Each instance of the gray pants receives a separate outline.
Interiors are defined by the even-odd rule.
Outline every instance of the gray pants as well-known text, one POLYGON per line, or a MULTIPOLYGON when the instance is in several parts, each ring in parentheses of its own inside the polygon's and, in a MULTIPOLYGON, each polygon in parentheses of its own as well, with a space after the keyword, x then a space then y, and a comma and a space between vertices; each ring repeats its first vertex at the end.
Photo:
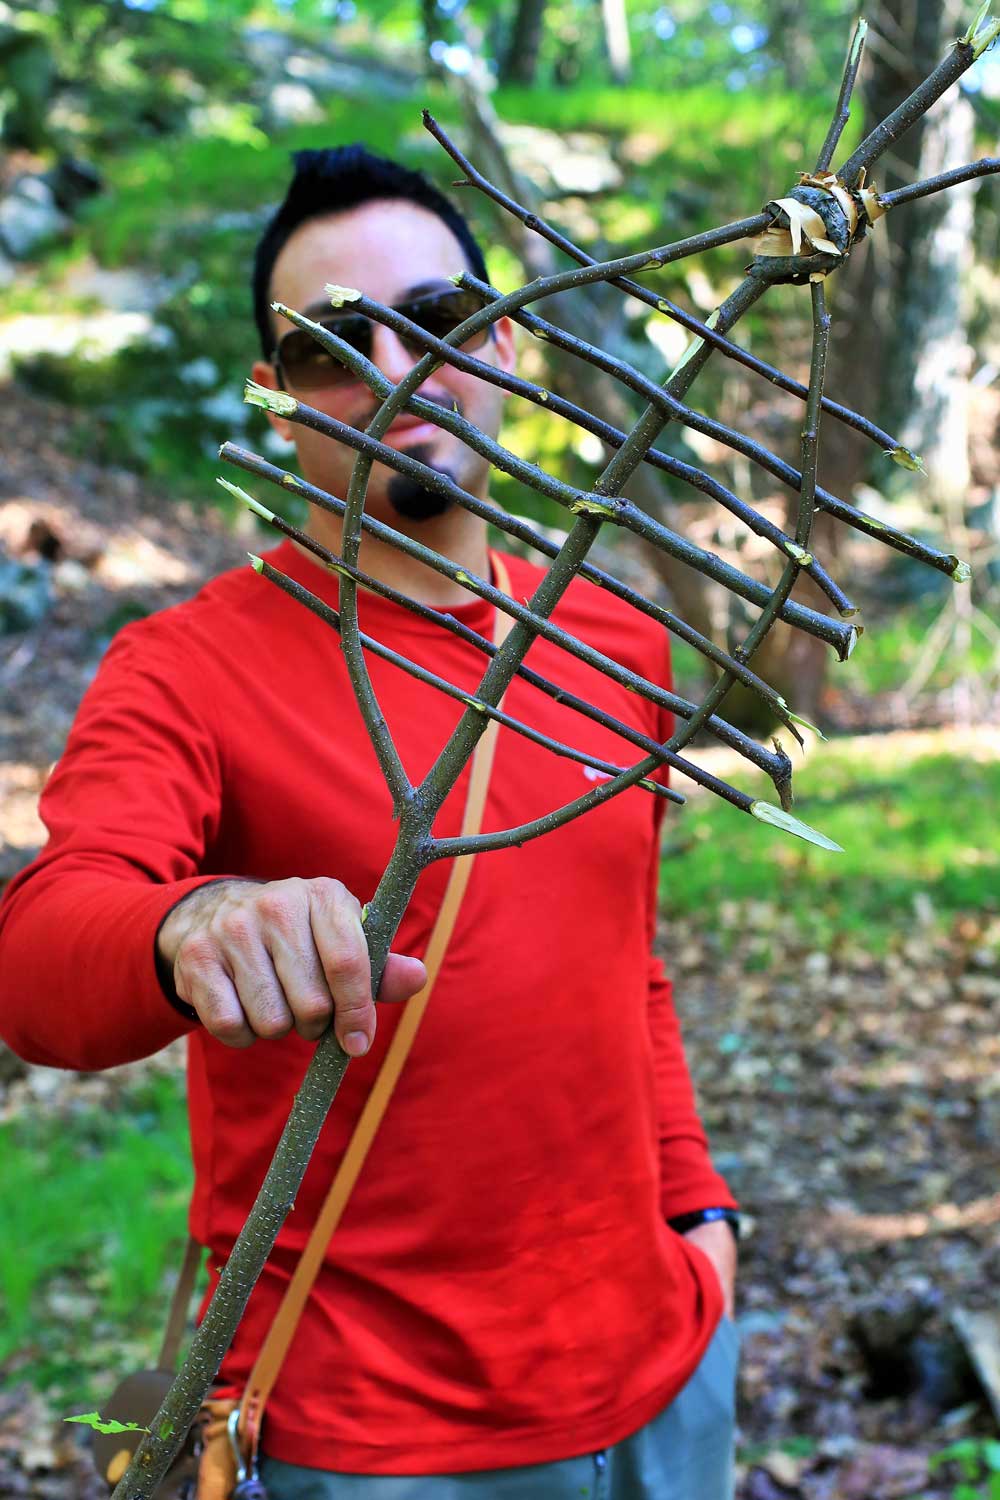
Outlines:
POLYGON ((671 1405, 636 1433, 603 1451, 545 1464, 434 1476, 374 1476, 321 1471, 263 1457, 260 1472, 271 1500, 633 1500, 732 1500, 735 1386, 739 1337, 731 1321, 724 1319, 698 1367, 671 1405))

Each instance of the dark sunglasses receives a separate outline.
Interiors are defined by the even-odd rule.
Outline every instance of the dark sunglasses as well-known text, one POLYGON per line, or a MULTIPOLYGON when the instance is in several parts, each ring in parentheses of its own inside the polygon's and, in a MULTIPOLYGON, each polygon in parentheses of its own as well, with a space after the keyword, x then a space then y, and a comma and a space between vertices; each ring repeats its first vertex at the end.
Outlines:
MULTIPOLYGON (((319 389, 347 383, 356 378, 351 371, 326 351, 304 330, 295 329, 282 336, 273 352, 272 361, 287 383, 299 389, 319 389)), ((433 336, 443 339, 484 304, 475 293, 459 289, 448 289, 397 303, 393 309, 433 336)), ((361 314, 345 314, 317 320, 321 326, 342 339, 366 358, 372 359, 373 321, 361 314)), ((481 348, 491 332, 488 326, 460 346, 469 351, 481 348)), ((397 334, 408 353, 419 356, 426 352, 421 344, 403 334, 397 334)))

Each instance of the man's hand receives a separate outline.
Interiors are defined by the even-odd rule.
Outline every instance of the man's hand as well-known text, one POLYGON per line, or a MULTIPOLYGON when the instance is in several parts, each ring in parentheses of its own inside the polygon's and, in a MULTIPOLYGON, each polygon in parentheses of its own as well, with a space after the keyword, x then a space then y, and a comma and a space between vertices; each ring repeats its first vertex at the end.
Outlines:
MULTIPOLYGON (((320 1038, 333 1016, 338 1042, 350 1056, 362 1056, 371 1045, 376 1025, 369 957, 358 900, 339 882, 330 878, 292 879, 263 883, 232 880, 196 888, 168 913, 157 936, 158 955, 171 972, 178 995, 195 1010, 207 1031, 226 1045, 246 1048, 259 1038, 278 1038, 294 1030, 307 1041, 320 1038)), ((392 953, 385 967, 379 999, 399 1003, 420 990, 427 974, 421 961, 392 953)))
POLYGON ((720 1280, 724 1297, 724 1308, 726 1315, 732 1319, 734 1312, 735 1283, 737 1264, 737 1248, 735 1238, 729 1225, 723 1220, 716 1220, 698 1225, 688 1231, 684 1237, 696 1245, 711 1260, 720 1280))

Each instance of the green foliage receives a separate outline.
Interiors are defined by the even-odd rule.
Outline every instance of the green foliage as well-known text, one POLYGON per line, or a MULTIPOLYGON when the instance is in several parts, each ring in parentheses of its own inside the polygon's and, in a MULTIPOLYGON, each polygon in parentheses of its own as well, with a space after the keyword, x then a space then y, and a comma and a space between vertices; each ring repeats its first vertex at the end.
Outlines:
POLYGON ((67 1423, 79 1423, 104 1434, 115 1434, 128 1431, 150 1432, 149 1428, 133 1422, 122 1423, 114 1419, 106 1421, 102 1420, 98 1411, 63 1418, 67 1423))
POLYGON ((36 149, 47 146, 79 152, 111 152, 142 137, 162 137, 184 128, 194 107, 215 91, 246 92, 250 69, 232 43, 231 23, 249 16, 252 6, 239 0, 221 0, 211 6, 178 0, 151 8, 89 0, 61 0, 56 4, 22 3, 11 5, 13 21, 7 42, 0 35, 0 57, 14 48, 17 68, 0 96, 6 138, 36 149))
POLYGON ((180 1263, 191 1178, 183 1088, 179 1080, 160 1072, 125 1091, 115 1111, 78 1105, 68 1117, 34 1110, 0 1127, 0 1155, 4 1164, 0 1188, 0 1364, 17 1350, 26 1360, 26 1375, 40 1388, 101 1400, 113 1366, 148 1361, 166 1316, 165 1278, 180 1263))
POLYGON ((957 1471, 961 1477, 951 1493, 952 1500, 1000 1500, 1000 1442, 993 1439, 965 1438, 952 1444, 931 1457, 929 1467, 932 1471, 946 1466, 957 1471))
MULTIPOLYGON (((888 755, 874 738, 814 746, 796 769, 795 814, 839 843, 845 852, 831 855, 760 825, 754 820, 699 797, 678 813, 670 813, 661 882, 665 913, 711 920, 719 900, 773 900, 793 915, 819 948, 828 946, 843 934, 862 939, 872 949, 887 947, 902 925, 913 923, 918 898, 928 902, 941 924, 962 910, 996 911, 1000 905, 1000 827, 983 819, 983 808, 997 805, 1000 794, 1000 762, 972 759, 960 753, 906 751, 906 740, 888 755)), ((736 784, 755 795, 769 797, 767 779, 735 774, 736 784)), ((674 782, 681 791, 689 790, 679 775, 674 782)))
POLYGON ((772 1453, 779 1452, 793 1458, 810 1459, 817 1451, 819 1446, 817 1439, 803 1434, 795 1434, 777 1441, 749 1444, 738 1449, 738 1462, 750 1468, 772 1453))

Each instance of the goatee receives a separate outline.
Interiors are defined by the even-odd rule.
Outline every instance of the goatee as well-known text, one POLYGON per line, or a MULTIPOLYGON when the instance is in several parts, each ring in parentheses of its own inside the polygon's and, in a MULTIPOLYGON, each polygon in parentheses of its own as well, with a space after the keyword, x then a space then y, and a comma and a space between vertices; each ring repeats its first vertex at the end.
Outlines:
MULTIPOLYGON (((388 484, 386 493, 390 503, 400 517, 409 520, 428 520, 444 514, 456 503, 447 496, 423 485, 419 480, 398 472, 393 474, 388 484)), ((405 450, 406 455, 431 467, 432 444, 419 444, 405 450)), ((446 478, 453 477, 444 469, 438 471, 446 478)))

